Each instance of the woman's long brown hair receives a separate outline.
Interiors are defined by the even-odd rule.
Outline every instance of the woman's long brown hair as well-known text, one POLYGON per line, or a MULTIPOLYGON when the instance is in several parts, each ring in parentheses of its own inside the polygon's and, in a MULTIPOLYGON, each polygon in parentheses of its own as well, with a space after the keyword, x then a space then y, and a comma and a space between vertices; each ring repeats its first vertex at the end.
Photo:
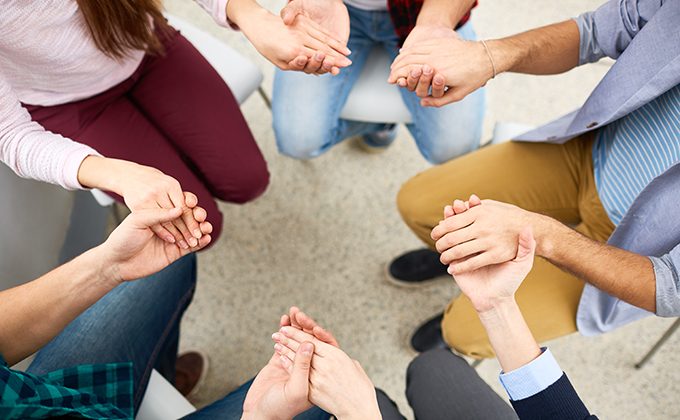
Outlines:
POLYGON ((163 30, 167 25, 161 11, 161 6, 159 0, 76 0, 84 17, 95 43, 99 49, 107 55, 114 58, 122 58, 131 50, 144 50, 152 54, 162 54, 162 44, 155 30, 163 30))

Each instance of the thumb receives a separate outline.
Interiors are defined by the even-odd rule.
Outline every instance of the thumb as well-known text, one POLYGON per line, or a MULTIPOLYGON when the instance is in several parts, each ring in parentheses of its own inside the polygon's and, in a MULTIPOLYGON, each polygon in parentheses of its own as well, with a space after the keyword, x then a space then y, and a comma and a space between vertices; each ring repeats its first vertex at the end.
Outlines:
POLYGON ((518 249, 516 257, 514 261, 519 262, 534 258, 535 251, 536 247, 536 242, 533 235, 531 226, 527 226, 520 232, 518 242, 518 249))
POLYGON ((173 220, 181 216, 182 212, 182 208, 173 208, 169 209, 160 208, 156 209, 141 210, 132 213, 128 218, 134 227, 141 228, 146 228, 173 220))
POLYGON ((310 342, 303 342, 297 350, 295 357, 293 369, 287 385, 293 395, 307 397, 308 393, 309 376, 311 367, 311 362, 314 351, 314 345, 310 342))
POLYGON ((297 15, 303 13, 303 10, 299 1, 293 0, 288 3, 285 7, 281 9, 280 15, 285 25, 292 25, 294 22, 297 15))

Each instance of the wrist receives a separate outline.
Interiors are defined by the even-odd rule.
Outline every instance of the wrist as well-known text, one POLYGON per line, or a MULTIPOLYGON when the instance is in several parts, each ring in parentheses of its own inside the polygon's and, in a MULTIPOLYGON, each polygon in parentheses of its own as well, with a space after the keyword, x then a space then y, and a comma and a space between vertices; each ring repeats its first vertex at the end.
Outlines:
POLYGON ((101 156, 91 155, 83 160, 79 169, 78 176, 78 180, 83 187, 90 188, 95 188, 116 193, 117 194, 123 196, 122 188, 121 175, 126 173, 124 166, 133 165, 137 164, 122 160, 107 158, 101 156))
POLYGON ((252 0, 229 0, 227 3, 226 14, 229 21, 234 23, 247 37, 251 27, 251 23, 257 24, 258 19, 256 18, 259 13, 268 13, 259 4, 252 0))
POLYGON ((485 305, 484 309, 476 309, 479 317, 482 323, 486 328, 487 323, 492 324, 502 322, 513 309, 517 307, 517 305, 514 294, 510 296, 497 297, 490 300, 487 305, 485 305))
POLYGON ((358 406, 354 404, 339 411, 339 413, 332 413, 340 420, 369 420, 382 419, 376 396, 375 391, 370 394, 370 398, 368 397, 363 401, 358 406))
POLYGON ((81 257, 85 259, 88 267, 92 270, 92 274, 96 287, 106 290, 111 290, 122 283, 117 264, 111 257, 105 242, 85 252, 81 257))
POLYGON ((507 41, 503 39, 499 40, 494 39, 485 41, 488 49, 488 54, 493 61, 496 69, 496 75, 509 71, 513 68, 516 62, 517 58, 516 54, 511 45, 508 45, 507 41))
POLYGON ((467 0, 452 2, 438 2, 431 0, 424 2, 416 21, 416 25, 425 24, 443 25, 450 29, 455 29, 458 25, 460 21, 470 10, 475 0, 467 0))
POLYGON ((532 218, 531 224, 536 242, 536 255, 547 259, 551 259, 554 253, 556 240, 559 240, 558 235, 555 230, 563 226, 567 228, 559 222, 547 216, 535 213, 530 213, 532 218))

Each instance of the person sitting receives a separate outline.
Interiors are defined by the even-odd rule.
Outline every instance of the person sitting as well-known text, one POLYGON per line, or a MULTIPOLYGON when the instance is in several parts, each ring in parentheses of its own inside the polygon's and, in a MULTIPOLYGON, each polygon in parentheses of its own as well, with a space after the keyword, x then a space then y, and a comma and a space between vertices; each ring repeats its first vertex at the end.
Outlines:
MULTIPOLYGON (((602 333, 651 313, 663 316, 680 316, 680 297, 677 293, 680 235, 669 224, 677 220, 676 206, 670 205, 680 183, 680 72, 680 45, 671 36, 680 18, 680 3, 648 0, 612 0, 580 17, 484 44, 437 38, 402 52, 395 62, 392 80, 405 75, 411 67, 428 64, 445 75, 450 88, 444 97, 423 99, 436 105, 458 100, 504 71, 538 74, 555 74, 608 56, 617 60, 579 110, 504 144, 490 146, 417 175, 403 185, 396 201, 404 221, 424 242, 442 253, 422 249, 404 254, 390 263, 389 274, 394 281, 411 286, 446 274, 446 265, 453 264, 455 275, 512 259, 512 248, 523 225, 531 225, 538 244, 535 267, 518 292, 518 302, 535 337, 541 342, 578 331, 587 335, 602 333), (491 200, 457 220, 448 221, 431 233, 439 219, 438 213, 451 196, 469 197, 473 192, 491 200)), ((476 358, 493 357, 492 348, 468 298, 461 296, 453 300, 445 311, 421 325, 410 341, 417 351, 446 346, 476 358)))
MULTIPOLYGON (((517 254, 509 261, 457 275, 453 278, 463 293, 471 302, 487 334, 503 370, 499 378, 510 398, 512 408, 506 404, 477 374, 467 362, 447 349, 435 349, 421 354, 408 366, 406 395, 416 418, 421 420, 460 419, 555 419, 574 420, 596 419, 587 409, 548 349, 539 347, 520 311, 515 295, 518 288, 533 267, 536 248, 536 242, 530 227, 526 226, 519 235, 518 243, 508 249, 517 254)), ((305 362, 311 352, 308 401, 341 419, 367 419, 404 420, 395 404, 380 390, 376 391, 371 381, 359 364, 340 349, 334 337, 315 323, 312 318, 292 307, 291 314, 282 319, 282 328, 273 335, 276 351, 281 357, 280 362, 292 375, 301 356, 305 362)), ((460 218, 469 209, 460 200, 452 206, 446 206, 444 219, 460 218)), ((257 417, 269 420, 277 417, 257 417)))
MULTIPOLYGON (((210 215, 213 243, 221 236, 222 217, 214 198, 236 203, 245 203, 261 195, 270 181, 267 165, 228 86, 191 43, 169 25, 162 14, 160 2, 155 0, 72 0, 61 2, 13 2, 3 6, 0 18, 0 159, 20 176, 57 184, 68 189, 97 188, 108 192, 131 209, 186 207, 181 191, 193 191, 210 215)), ((292 69, 300 62, 304 64, 317 50, 336 58, 335 67, 347 66, 345 47, 309 19, 299 18, 294 25, 285 25, 279 17, 268 12, 252 0, 197 0, 221 26, 237 25, 262 55, 281 68, 292 69)), ((187 249, 196 246, 201 235, 196 222, 188 218, 153 228, 158 235, 187 249)))
MULTIPOLYGON (((398 56, 400 46, 407 47, 436 36, 457 39, 475 40, 476 36, 472 23, 468 20, 471 8, 477 3, 473 0, 442 1, 438 0, 415 1, 379 0, 322 0, 293 0, 282 9, 281 13, 285 23, 295 22, 296 16, 308 16, 338 38, 346 42, 351 54, 351 64, 335 75, 328 74, 313 78, 300 73, 277 70, 275 74, 272 108, 274 131, 279 152, 295 159, 311 159, 323 154, 342 141, 353 136, 361 136, 360 146, 370 151, 383 151, 396 139, 397 124, 348 120, 339 116, 364 67, 371 52, 376 47, 384 48, 392 59, 398 56)), ((412 117, 412 122, 407 125, 423 157, 428 161, 437 164, 479 148, 485 105, 484 92, 480 90, 470 95, 463 101, 444 108, 423 107, 416 92, 429 91, 431 83, 433 95, 440 96, 444 94, 444 77, 427 67, 422 70, 417 69, 402 81, 401 97, 412 117)), ((320 54, 310 59, 304 73, 317 73, 328 67, 324 54, 320 54)))

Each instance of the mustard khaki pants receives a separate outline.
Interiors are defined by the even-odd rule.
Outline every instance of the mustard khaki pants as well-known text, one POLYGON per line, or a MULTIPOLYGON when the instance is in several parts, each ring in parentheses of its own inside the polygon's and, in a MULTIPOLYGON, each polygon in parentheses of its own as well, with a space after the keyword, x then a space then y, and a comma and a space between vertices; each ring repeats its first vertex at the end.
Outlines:
MULTIPOLYGON (((575 228, 579 232, 595 240, 606 242, 614 228, 599 199, 593 177, 592 153, 593 135, 589 133, 561 145, 542 143, 510 142, 487 147, 421 173, 405 183, 399 193, 397 201, 400 213, 407 224, 428 246, 434 247, 429 231, 442 219, 443 207, 457 198, 465 200, 473 193, 484 199, 492 199, 516 205, 524 209, 549 216, 575 228)), ((561 270, 544 259, 537 257, 532 270, 516 293, 516 298, 523 314, 537 341, 541 342, 576 332, 576 313, 584 282, 561 270)), ((468 298, 461 294, 451 302, 445 311, 442 328, 445 341, 458 352, 477 358, 487 358, 495 356, 483 327, 468 298)))

